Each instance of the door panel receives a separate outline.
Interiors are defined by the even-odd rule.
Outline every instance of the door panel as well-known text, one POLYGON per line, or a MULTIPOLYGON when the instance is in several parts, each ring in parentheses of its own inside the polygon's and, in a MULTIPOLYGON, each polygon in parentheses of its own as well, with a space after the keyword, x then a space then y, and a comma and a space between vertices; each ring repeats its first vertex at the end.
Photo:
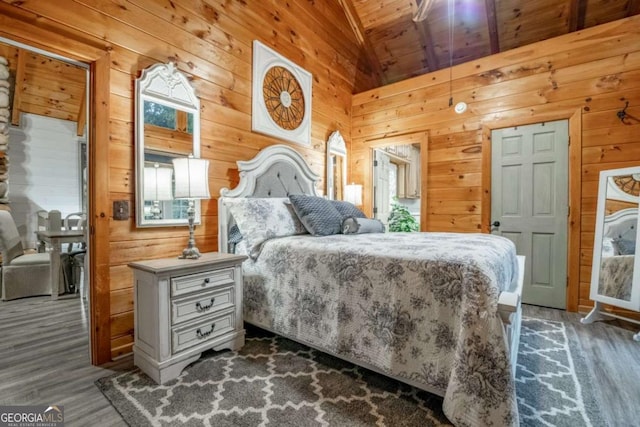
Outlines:
POLYGON ((521 181, 522 169, 521 165, 510 165, 504 167, 502 170, 503 177, 501 197, 502 201, 502 216, 521 216, 522 214, 521 198, 510 196, 515 194, 519 194, 519 190, 522 185, 521 181))
POLYGON ((525 280, 523 302, 550 307, 566 308, 568 182, 568 122, 566 120, 492 131, 492 193, 491 222, 500 221, 500 227, 492 227, 492 232, 513 240, 519 255, 526 255, 525 280))
POLYGON ((551 270, 548 266, 552 264, 554 256, 554 234, 538 233, 534 233, 532 236, 532 247, 531 264, 532 268, 531 275, 531 285, 551 287, 553 282, 550 274, 551 270))
POLYGON ((374 218, 378 219, 383 222, 387 227, 389 218, 391 201, 389 176, 391 165, 390 160, 388 156, 379 150, 374 150, 375 155, 374 172, 374 180, 375 186, 374 197, 374 218))
POLYGON ((537 217, 540 216, 553 216, 555 212, 555 208, 554 204, 556 191, 555 190, 554 180, 555 172, 555 163, 541 163, 533 165, 533 178, 532 182, 533 190, 533 215, 537 217))

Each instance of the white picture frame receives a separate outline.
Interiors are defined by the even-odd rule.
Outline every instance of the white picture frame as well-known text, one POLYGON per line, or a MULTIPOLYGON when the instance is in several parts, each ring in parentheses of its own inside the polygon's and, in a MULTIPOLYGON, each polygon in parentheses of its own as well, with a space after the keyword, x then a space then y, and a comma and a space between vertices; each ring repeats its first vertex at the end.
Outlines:
POLYGON ((305 146, 311 146, 311 118, 312 74, 255 39, 253 45, 252 105, 252 131, 279 138, 291 142, 305 146), (274 67, 283 67, 292 74, 302 89, 304 101, 304 113, 301 123, 294 129, 286 129, 278 125, 269 113, 263 92, 263 83, 268 71, 274 67))

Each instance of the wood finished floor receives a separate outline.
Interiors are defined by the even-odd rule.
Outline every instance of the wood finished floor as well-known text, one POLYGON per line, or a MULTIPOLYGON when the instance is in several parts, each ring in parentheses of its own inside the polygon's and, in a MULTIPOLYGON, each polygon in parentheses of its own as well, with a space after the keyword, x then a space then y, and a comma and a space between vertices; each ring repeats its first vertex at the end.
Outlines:
MULTIPOLYGON (((130 369, 133 358, 128 357, 101 367, 90 366, 88 347, 88 327, 86 309, 79 298, 64 298, 52 302, 49 297, 34 297, 0 303, 0 401, 0 405, 53 404, 64 405, 66 426, 126 426, 123 420, 94 384, 95 380, 114 372, 130 369)), ((603 404, 604 417, 612 427, 638 425, 638 409, 640 405, 640 344, 631 340, 635 329, 630 325, 617 321, 600 322, 590 325, 580 325, 580 314, 525 305, 523 315, 573 323, 576 329, 598 388, 592 390, 603 404)))

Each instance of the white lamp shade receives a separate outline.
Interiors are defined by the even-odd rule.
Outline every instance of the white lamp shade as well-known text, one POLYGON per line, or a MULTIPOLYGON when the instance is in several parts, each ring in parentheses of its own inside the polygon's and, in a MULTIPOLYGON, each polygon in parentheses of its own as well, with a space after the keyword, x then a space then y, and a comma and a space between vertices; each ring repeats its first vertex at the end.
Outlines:
POLYGON ((358 206, 362 205, 362 185, 352 183, 345 186, 344 196, 344 200, 358 206))
POLYGON ((154 167, 144 167, 144 199, 152 201, 169 200, 173 200, 172 183, 173 169, 166 167, 152 166, 154 167))
POLYGON ((175 182, 175 199, 210 199, 208 183, 208 173, 209 161, 207 160, 190 157, 173 159, 175 182))

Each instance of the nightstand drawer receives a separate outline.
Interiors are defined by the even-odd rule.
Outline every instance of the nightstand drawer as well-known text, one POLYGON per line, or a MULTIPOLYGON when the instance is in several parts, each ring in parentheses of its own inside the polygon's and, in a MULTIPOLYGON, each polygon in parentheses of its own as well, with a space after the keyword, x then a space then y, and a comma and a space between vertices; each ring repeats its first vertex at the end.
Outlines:
POLYGON ((222 310, 232 307, 235 302, 235 295, 233 284, 219 288, 213 292, 204 295, 199 294, 178 299, 171 301, 172 311, 172 325, 176 325, 199 317, 207 316, 216 312, 222 310))
POLYGON ((171 295, 175 297, 176 296, 183 295, 194 291, 203 292, 221 285, 234 283, 234 268, 228 268, 207 272, 171 278, 171 295))
POLYGON ((208 341, 216 337, 235 330, 235 312, 232 310, 218 316, 211 316, 205 320, 199 321, 172 329, 172 353, 176 353, 189 348, 208 341))

